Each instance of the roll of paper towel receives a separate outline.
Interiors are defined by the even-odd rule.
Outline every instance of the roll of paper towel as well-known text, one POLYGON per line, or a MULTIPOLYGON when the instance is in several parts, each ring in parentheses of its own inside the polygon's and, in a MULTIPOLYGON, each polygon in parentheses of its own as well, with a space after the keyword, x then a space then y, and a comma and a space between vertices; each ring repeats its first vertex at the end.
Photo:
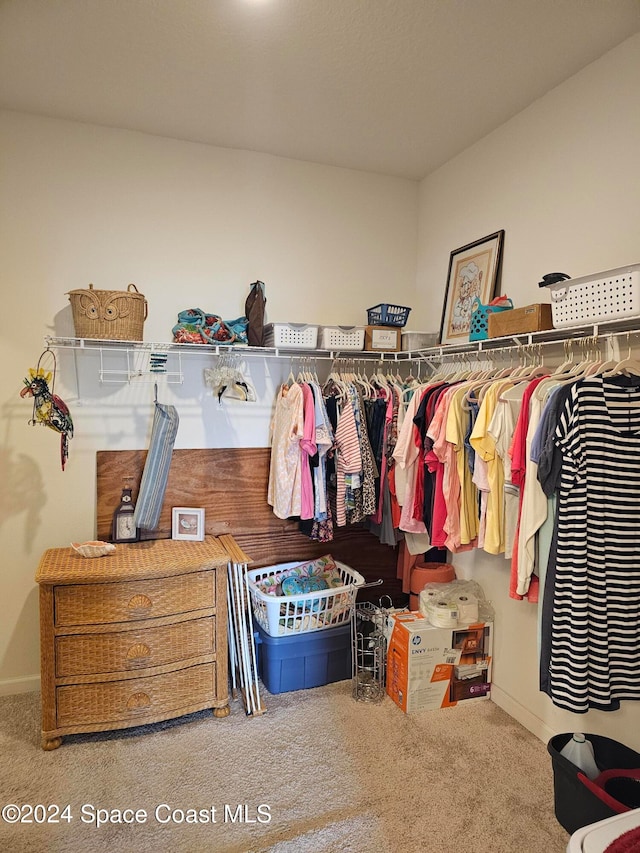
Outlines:
POLYGON ((430 623, 436 627, 448 628, 449 627, 456 627, 458 623, 458 611, 456 601, 440 599, 441 600, 433 600, 429 601, 427 609, 427 616, 430 623))
POLYGON ((440 597, 441 593, 440 591, 432 588, 424 588, 419 594, 420 609, 424 612, 428 606, 440 597))
POLYGON ((478 601, 477 597, 469 593, 456 595, 453 602, 457 605, 458 615, 458 624, 465 625, 477 622, 479 615, 478 601))

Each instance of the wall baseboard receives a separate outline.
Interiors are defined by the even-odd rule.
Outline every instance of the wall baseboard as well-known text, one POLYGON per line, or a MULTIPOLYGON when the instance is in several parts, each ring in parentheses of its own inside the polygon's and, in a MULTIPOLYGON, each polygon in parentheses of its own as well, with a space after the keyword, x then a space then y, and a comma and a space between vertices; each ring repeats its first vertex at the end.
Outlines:
POLYGON ((10 695, 38 691, 40 690, 40 676, 32 676, 30 677, 22 677, 13 679, 9 679, 0 681, 0 696, 10 695))
POLYGON ((542 741, 546 743, 556 732, 552 729, 542 720, 507 693, 492 683, 491 690, 491 700, 531 732, 542 741))

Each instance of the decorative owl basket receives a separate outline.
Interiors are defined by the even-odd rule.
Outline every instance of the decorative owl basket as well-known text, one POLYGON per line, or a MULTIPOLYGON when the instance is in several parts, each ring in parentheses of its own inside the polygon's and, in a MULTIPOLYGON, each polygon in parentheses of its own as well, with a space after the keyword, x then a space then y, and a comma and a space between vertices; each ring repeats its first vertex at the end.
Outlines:
POLYGON ((126 291, 96 290, 91 283, 88 289, 71 290, 68 294, 72 309, 76 337, 104 340, 142 341, 144 321, 147 317, 147 302, 143 294, 139 293, 135 285, 131 282, 126 291))

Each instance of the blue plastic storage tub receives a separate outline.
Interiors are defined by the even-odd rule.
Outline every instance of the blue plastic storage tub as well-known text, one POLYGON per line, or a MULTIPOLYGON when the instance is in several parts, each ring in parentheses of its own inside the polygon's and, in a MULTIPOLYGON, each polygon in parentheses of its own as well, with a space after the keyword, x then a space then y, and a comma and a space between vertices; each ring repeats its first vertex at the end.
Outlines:
POLYGON ((257 656, 258 673, 267 690, 274 694, 321 686, 330 683, 352 678, 351 622, 328 629, 283 637, 272 637, 257 624, 255 633, 257 656))

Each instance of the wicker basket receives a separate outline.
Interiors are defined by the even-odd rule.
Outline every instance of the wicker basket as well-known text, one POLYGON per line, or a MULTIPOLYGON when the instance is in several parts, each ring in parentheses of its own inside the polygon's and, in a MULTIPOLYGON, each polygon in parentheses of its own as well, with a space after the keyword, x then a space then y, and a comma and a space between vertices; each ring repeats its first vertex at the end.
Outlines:
POLYGON ((134 284, 129 284, 126 291, 95 290, 90 283, 88 289, 71 290, 68 294, 72 309, 76 337, 105 340, 143 341, 143 326, 147 316, 147 301, 134 284))

